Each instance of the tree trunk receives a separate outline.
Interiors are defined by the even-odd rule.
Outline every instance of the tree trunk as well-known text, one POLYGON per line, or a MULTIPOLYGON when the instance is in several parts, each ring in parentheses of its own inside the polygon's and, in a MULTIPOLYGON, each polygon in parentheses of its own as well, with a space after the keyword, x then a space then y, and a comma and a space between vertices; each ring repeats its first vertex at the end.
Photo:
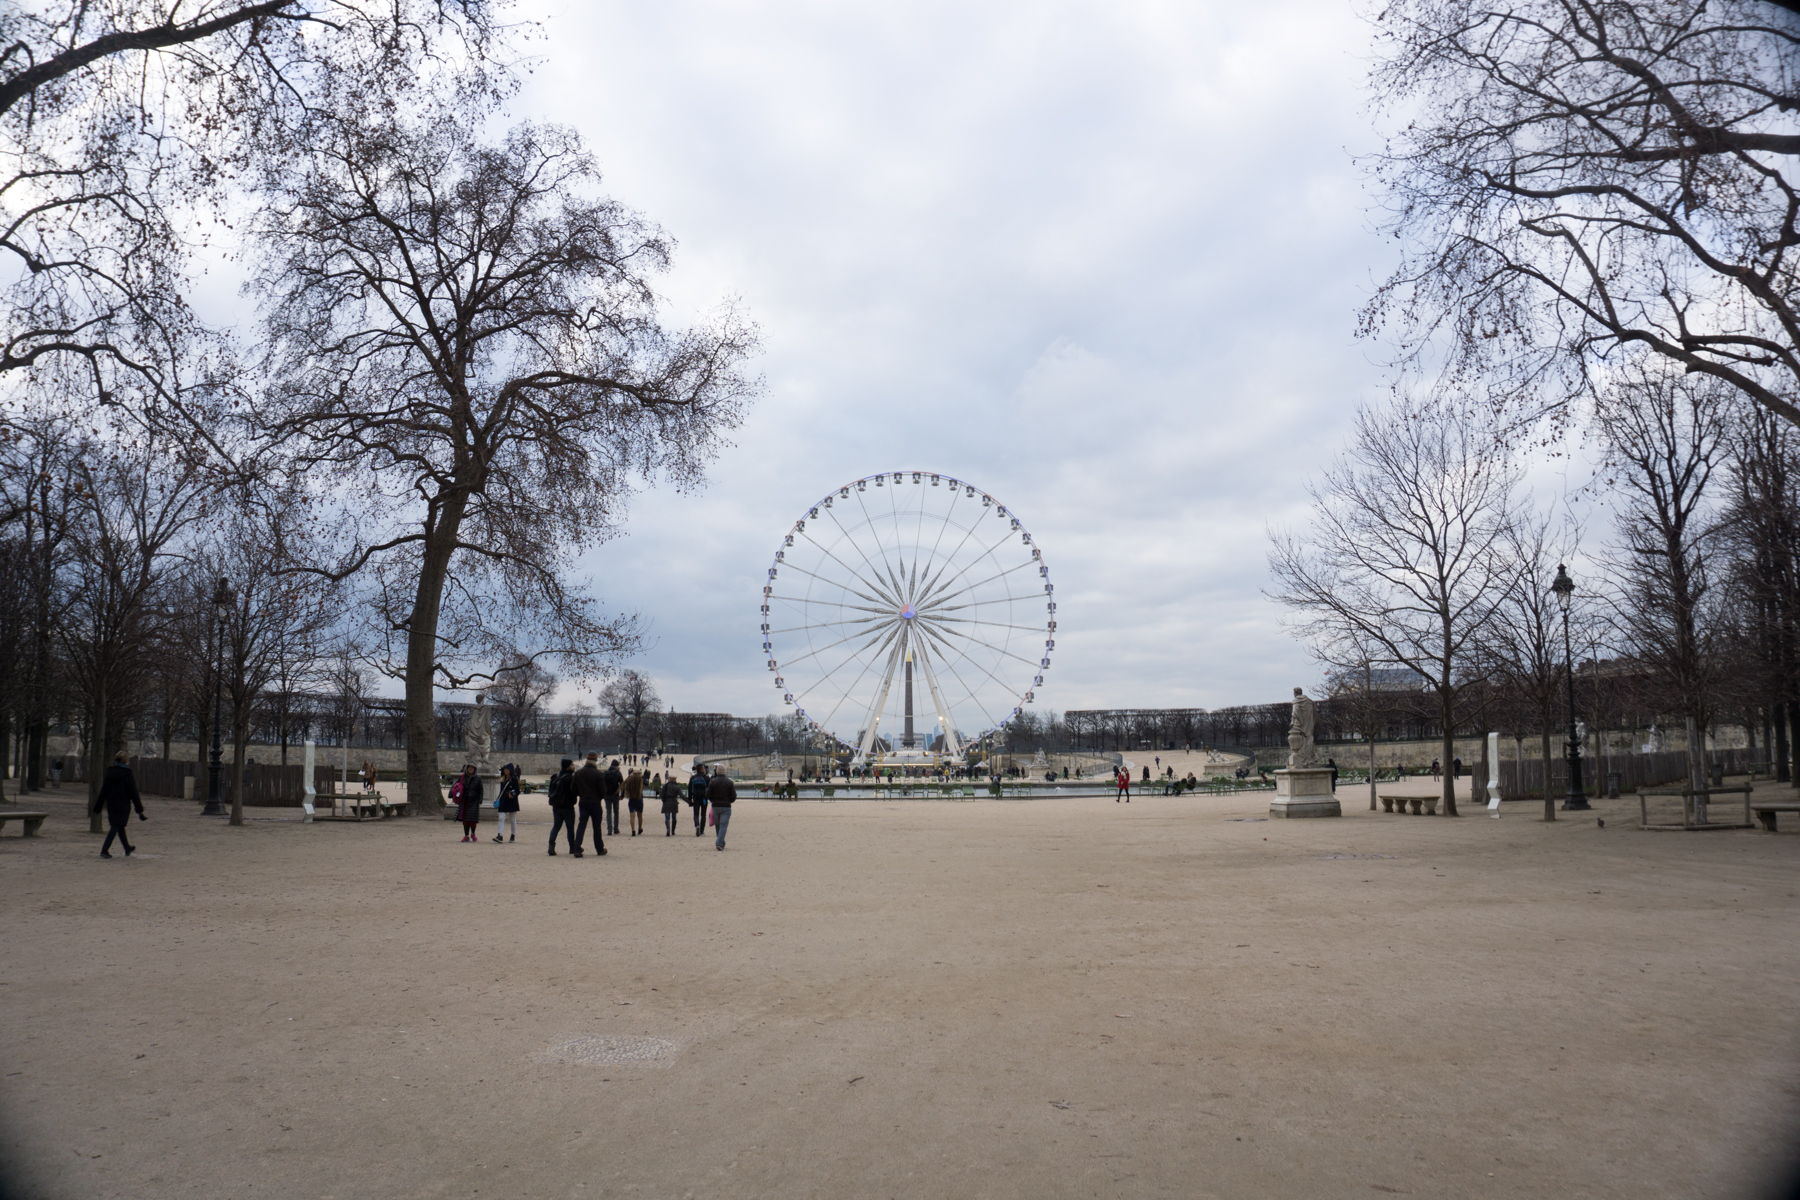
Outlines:
POLYGON ((1443 750, 1441 759, 1443 767, 1442 804, 1445 817, 1456 817, 1460 815, 1456 808, 1455 789, 1455 759, 1454 698, 1447 688, 1440 688, 1440 716, 1443 723, 1443 750))
POLYGON ((31 721, 27 729, 24 770, 25 784, 22 790, 34 792, 42 790, 45 785, 45 763, 47 755, 48 718, 40 715, 31 721))
POLYGON ((406 711, 407 791, 410 815, 426 819, 443 819, 444 801, 439 778, 436 726, 433 703, 438 629, 443 591, 463 509, 462 500, 451 500, 447 504, 426 543, 414 605, 408 625, 407 666, 405 683, 406 711))
POLYGON ((231 800, 229 824, 240 827, 243 823, 243 783, 248 736, 248 717, 233 722, 233 764, 229 790, 231 800))
POLYGON ((1789 749, 1788 724, 1786 706, 1783 702, 1778 701, 1772 706, 1773 760, 1776 781, 1783 783, 1789 782, 1791 778, 1788 761, 1789 749))
POLYGON ((90 833, 98 834, 103 832, 101 815, 95 807, 108 758, 106 728, 108 713, 106 692, 103 684, 96 689, 98 694, 91 708, 88 730, 87 779, 87 806, 90 818, 90 833))

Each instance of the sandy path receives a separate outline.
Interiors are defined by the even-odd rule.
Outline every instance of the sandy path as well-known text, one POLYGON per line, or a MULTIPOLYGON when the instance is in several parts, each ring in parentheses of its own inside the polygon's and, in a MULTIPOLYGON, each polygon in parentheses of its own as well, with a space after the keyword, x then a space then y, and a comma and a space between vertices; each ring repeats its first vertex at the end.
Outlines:
POLYGON ((183 803, 154 801, 137 859, 102 862, 66 804, 36 842, 0 839, 0 873, 12 928, 1 968, 4 1144, 21 1197, 1178 1196, 1692 1197, 1742 1195, 1792 1139, 1800 1093, 1798 833, 1645 834, 1625 827, 1626 801, 1599 803, 1607 820, 1539 824, 1518 804, 1500 821, 1370 815, 1351 802, 1342 821, 1261 822, 1267 795, 1181 799, 741 804, 726 854, 691 835, 617 839, 606 859, 546 858, 538 823, 515 846, 461 845, 450 823, 207 823, 183 803), (666 1039, 677 1048, 658 1062, 607 1066, 534 1061, 551 1045, 588 1035, 666 1039))

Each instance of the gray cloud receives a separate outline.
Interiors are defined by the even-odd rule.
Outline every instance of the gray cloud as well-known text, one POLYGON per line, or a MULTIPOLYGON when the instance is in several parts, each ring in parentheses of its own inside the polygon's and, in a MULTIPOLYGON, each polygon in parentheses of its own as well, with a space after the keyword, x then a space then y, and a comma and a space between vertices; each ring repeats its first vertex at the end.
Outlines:
POLYGON ((1364 29, 1341 4, 922 4, 896 6, 668 1, 579 5, 550 14, 543 59, 513 113, 579 127, 606 168, 611 192, 666 225, 682 243, 669 291, 677 320, 738 294, 766 332, 768 394, 699 490, 646 492, 634 502, 628 533, 583 561, 607 607, 647 617, 651 641, 640 662, 676 707, 756 714, 781 707, 758 652, 756 604, 763 573, 789 524, 830 488, 875 471, 925 468, 968 478, 1016 509, 1045 551, 1060 598, 1058 654, 1037 699, 1041 708, 1231 703, 1274 699, 1317 672, 1265 599, 1264 526, 1298 517, 1306 478, 1328 460, 1354 407, 1380 386, 1368 348, 1352 340, 1354 310, 1388 262, 1350 156, 1373 141, 1360 105, 1364 29))

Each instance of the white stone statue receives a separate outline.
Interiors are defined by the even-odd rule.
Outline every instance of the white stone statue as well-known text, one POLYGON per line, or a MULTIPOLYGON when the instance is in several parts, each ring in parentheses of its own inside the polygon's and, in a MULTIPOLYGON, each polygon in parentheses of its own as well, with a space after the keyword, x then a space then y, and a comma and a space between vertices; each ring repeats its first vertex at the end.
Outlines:
POLYGON ((465 744, 477 767, 478 774, 486 775, 492 746, 491 711, 485 704, 485 694, 478 694, 475 706, 468 716, 465 728, 465 744))
POLYGON ((1288 737, 1290 748, 1289 769, 1306 768, 1316 766, 1318 762, 1318 753, 1313 741, 1315 718, 1315 704, 1300 687, 1295 687, 1292 708, 1292 720, 1288 737))
POLYGON ((1043 749, 1039 747, 1030 765, 1034 768, 1047 769, 1049 765, 1047 758, 1043 749))
POLYGON ((771 753, 770 757, 765 765, 767 770, 780 770, 785 769, 785 760, 783 755, 778 751, 771 753))

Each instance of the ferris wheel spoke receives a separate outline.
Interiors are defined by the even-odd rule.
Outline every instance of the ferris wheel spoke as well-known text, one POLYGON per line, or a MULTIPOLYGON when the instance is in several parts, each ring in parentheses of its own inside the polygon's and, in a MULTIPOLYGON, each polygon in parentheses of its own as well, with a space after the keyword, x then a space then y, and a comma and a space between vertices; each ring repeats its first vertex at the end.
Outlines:
MULTIPOLYGON (((859 647, 803 692, 802 697, 817 691, 846 666, 858 661, 858 657, 873 650, 876 659, 887 649, 889 642, 899 633, 897 628, 886 631, 886 637, 881 636, 881 631, 877 631, 864 646, 859 647)), ((848 687, 843 689, 836 705, 828 716, 833 715, 842 704, 851 698, 857 686, 873 665, 874 657, 864 662, 862 669, 848 687)))
POLYGON ((1030 666, 1035 670, 1039 665, 1038 660, 1027 659, 1007 649, 969 633, 962 633, 961 637, 963 641, 978 646, 995 653, 1011 657, 1030 666))
POLYGON ((868 601, 872 604, 881 604, 885 598, 867 595, 839 581, 826 578, 795 564, 784 563, 782 569, 795 571, 818 581, 828 586, 839 588, 868 601))
POLYGON ((966 698, 982 715, 990 727, 998 724, 972 688, 957 669, 955 664, 947 656, 939 660, 944 667, 956 680, 959 686, 963 688, 966 698))
POLYGON ((1037 661, 1025 659, 1003 648, 965 635, 954 647, 959 657, 987 675, 990 680, 1006 689, 1006 684, 969 652, 968 647, 972 645, 996 654, 1013 658, 1036 669, 1038 665, 1037 661))
POLYGON ((985 625, 1039 633, 1046 632, 1043 625, 1022 625, 1002 622, 984 621, 976 618, 960 617, 947 617, 934 613, 929 616, 933 622, 951 624, 985 625))
MULTIPOLYGON (((893 580, 892 567, 885 549, 875 531, 876 518, 869 511, 862 494, 859 490, 857 494, 857 501, 863 513, 870 536, 876 540, 876 546, 882 560, 882 568, 876 568, 873 563, 869 564, 872 571, 886 570, 889 582, 893 580)), ((895 594, 900 595, 900 590, 896 584, 895 594)), ((862 546, 858 543, 859 552, 862 552, 862 546)), ((865 563, 869 560, 864 552, 865 563)))
MULTIPOLYGON (((861 582, 870 583, 879 590, 881 585, 878 568, 871 562, 861 543, 838 518, 834 510, 828 510, 834 523, 839 529, 843 536, 857 552, 870 572, 867 577, 859 577, 861 582)), ((854 575, 856 574, 849 566, 833 556, 847 571, 854 575)), ((897 597, 893 599, 895 607, 899 607, 897 597)), ((865 529, 871 521, 865 519, 865 529)), ((865 518, 867 518, 866 506, 864 508, 865 518)), ((859 507, 862 503, 859 496, 859 507)))
MULTIPOLYGON (((968 542, 975 534, 978 528, 978 523, 972 523, 964 529, 963 536, 954 549, 944 556, 943 565, 927 583, 924 592, 927 596, 937 585, 938 579, 955 565, 968 542)), ((946 526, 949 520, 948 514, 946 518, 946 526)), ((975 561, 981 561, 978 557, 975 561)))
POLYGON ((885 619, 881 616, 871 616, 835 621, 820 621, 807 625, 800 625, 771 630, 769 636, 773 636, 781 634, 806 632, 808 630, 842 625, 867 624, 885 619))
POLYGON ((985 606, 990 607, 1005 603, 1032 603, 1042 601, 1042 596, 1038 594, 1029 594, 1021 596, 1008 594, 1003 596, 969 601, 962 604, 946 606, 932 610, 927 614, 935 618, 941 618, 944 613, 962 611, 972 609, 979 609, 985 606))
MULTIPOLYGON (((923 603, 929 607, 936 607, 975 588, 980 587, 1036 565, 1035 560, 1027 560, 1012 567, 1008 568, 986 578, 970 584, 951 592, 943 592, 927 598, 923 603)), ((965 567, 963 572, 959 572, 958 578, 976 564, 971 563, 969 567, 965 567)), ((946 586, 957 581, 953 579, 946 582, 946 586)))
POLYGON ((870 607, 846 604, 841 601, 808 598, 793 596, 771 595, 768 599, 793 603, 829 606, 847 610, 868 612, 885 615, 893 616, 893 609, 886 607, 870 607))
MULTIPOLYGON (((844 569, 847 575, 853 578, 858 578, 856 572, 846 563, 828 548, 802 530, 801 536, 818 549, 821 553, 844 569)), ((863 596, 875 603, 887 602, 898 606, 897 598, 884 596, 878 598, 863 596)), ((838 581, 836 585, 861 596, 861 593, 855 593, 855 589, 844 583, 838 581)), ((845 537, 849 538, 849 533, 845 530, 845 537)), ((839 527, 842 532, 843 528, 840 522, 839 527)), ((856 544, 852 538, 852 545, 856 544)), ((832 520, 836 521, 835 514, 832 520)), ((859 545, 859 554, 861 553, 859 545)))
POLYGON ((781 667, 784 672, 793 667, 847 642, 866 636, 868 631, 858 631, 826 645, 784 662, 781 667))

